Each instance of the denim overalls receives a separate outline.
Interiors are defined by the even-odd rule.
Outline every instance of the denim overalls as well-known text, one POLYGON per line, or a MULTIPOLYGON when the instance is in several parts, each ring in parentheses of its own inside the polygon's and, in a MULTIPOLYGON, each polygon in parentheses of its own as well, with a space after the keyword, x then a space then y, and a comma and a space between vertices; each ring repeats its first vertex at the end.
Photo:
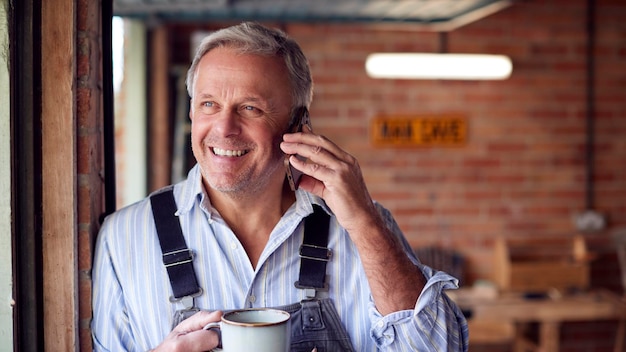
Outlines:
MULTIPOLYGON (((302 352, 310 352, 315 348, 320 352, 354 351, 350 339, 330 298, 317 298, 318 291, 327 291, 326 276, 326 264, 330 258, 330 251, 327 247, 329 216, 321 207, 314 205, 314 213, 306 217, 303 243, 300 249, 300 269, 299 280, 295 283, 296 287, 306 291, 307 299, 285 306, 273 308, 284 310, 291 314, 291 351, 302 352)), ((173 327, 199 310, 193 305, 194 297, 201 295, 203 291, 198 284, 193 267, 193 255, 186 245, 178 219, 174 214, 177 209, 171 186, 162 192, 152 195, 150 200, 163 256, 163 260, 169 276, 174 295, 169 299, 173 302, 182 301, 186 309, 177 311, 174 316, 173 327)))

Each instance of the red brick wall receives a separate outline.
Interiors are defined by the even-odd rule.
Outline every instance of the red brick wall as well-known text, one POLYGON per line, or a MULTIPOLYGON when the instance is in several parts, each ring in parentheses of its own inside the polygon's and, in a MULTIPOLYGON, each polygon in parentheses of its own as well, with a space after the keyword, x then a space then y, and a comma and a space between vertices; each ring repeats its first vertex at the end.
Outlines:
MULTIPOLYGON (((414 51, 431 52, 439 50, 439 33, 387 31, 348 25, 287 25, 286 30, 299 41, 310 59, 317 93, 311 110, 313 127, 358 157, 373 196, 393 211, 400 225, 413 245, 422 246, 434 244, 458 249, 467 256, 470 279, 490 277, 491 269, 491 250, 495 236, 515 236, 568 237, 576 232, 572 217, 585 209, 586 93, 586 1, 533 1, 519 3, 501 12, 448 33, 448 52, 505 54, 511 57, 514 67, 510 80, 489 82, 373 80, 365 75, 364 60, 370 52, 414 51), (431 114, 462 113, 468 120, 468 144, 462 147, 410 148, 398 149, 373 147, 369 135, 370 120, 381 115, 431 114)), ((609 218, 609 229, 626 223, 626 49, 625 32, 626 4, 615 1, 597 1, 595 108, 596 143, 595 206, 609 218)), ((587 236, 591 247, 603 254, 610 251, 607 232, 587 236)))
POLYGON ((79 255, 78 264, 79 308, 78 314, 80 351, 92 351, 91 335, 89 327, 92 315, 91 306, 91 269, 93 250, 93 242, 99 229, 99 217, 104 211, 103 177, 104 173, 103 148, 102 53, 101 11, 100 3, 88 0, 76 0, 77 26, 76 32, 77 72, 77 143, 78 163, 77 167, 78 193, 78 247, 79 255))
MULTIPOLYGON (((507 54, 511 57, 514 67, 510 80, 494 82, 416 81, 373 80, 366 76, 363 67, 367 54, 376 51, 439 51, 437 33, 372 30, 361 26, 327 25, 288 25, 285 29, 300 42, 311 61, 317 93, 311 110, 313 126, 358 157, 372 195, 393 211, 401 227, 413 246, 437 245, 458 250, 467 258, 468 279, 489 278, 492 272, 492 247, 495 236, 528 237, 569 237, 576 233, 572 217, 585 209, 586 184, 585 163, 587 102, 586 67, 586 1, 554 1, 523 1, 501 12, 448 34, 448 52, 507 54), (369 137, 370 120, 381 115, 439 114, 448 112, 464 114, 468 120, 468 144, 459 148, 429 148, 397 149, 373 147, 369 137)), ((592 264, 592 285, 621 291, 617 261, 610 243, 610 229, 626 225, 626 20, 626 2, 599 0, 597 4, 597 31, 595 55, 595 207, 608 218, 608 231, 587 236, 589 247, 599 256, 592 264)), ((561 351, 612 351, 616 327, 615 322, 564 324, 561 333, 561 351)))

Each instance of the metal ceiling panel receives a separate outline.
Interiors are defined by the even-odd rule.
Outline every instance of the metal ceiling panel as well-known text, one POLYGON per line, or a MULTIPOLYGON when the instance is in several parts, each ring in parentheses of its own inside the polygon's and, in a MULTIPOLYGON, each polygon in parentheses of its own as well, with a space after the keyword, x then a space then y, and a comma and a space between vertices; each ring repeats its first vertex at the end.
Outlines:
POLYGON ((118 16, 137 17, 153 20, 170 21, 246 20, 256 20, 322 22, 356 22, 389 25, 409 25, 436 30, 450 30, 498 11, 511 5, 514 0, 114 0, 114 14, 118 16))

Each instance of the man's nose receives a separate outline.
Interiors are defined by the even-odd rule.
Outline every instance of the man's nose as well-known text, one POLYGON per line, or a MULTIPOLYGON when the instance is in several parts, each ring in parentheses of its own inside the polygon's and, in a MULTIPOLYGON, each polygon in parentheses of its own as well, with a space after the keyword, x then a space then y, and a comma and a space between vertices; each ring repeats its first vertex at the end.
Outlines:
POLYGON ((234 111, 225 109, 220 112, 219 115, 215 121, 213 128, 224 137, 240 134, 241 130, 241 117, 234 111))

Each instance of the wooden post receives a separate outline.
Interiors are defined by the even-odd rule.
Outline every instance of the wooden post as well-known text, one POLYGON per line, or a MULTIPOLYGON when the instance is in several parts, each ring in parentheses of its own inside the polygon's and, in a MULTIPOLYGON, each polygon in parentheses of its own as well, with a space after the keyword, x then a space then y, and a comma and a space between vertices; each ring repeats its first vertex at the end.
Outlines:
POLYGON ((541 342, 540 351, 559 351, 560 341, 560 322, 544 322, 540 324, 540 340, 541 342))
POLYGON ((499 290, 508 289, 510 286, 511 264, 509 258, 510 257, 507 245, 506 240, 503 236, 498 236, 495 240, 494 244, 493 271, 493 280, 497 285, 499 290))
POLYGON ((171 179, 171 144, 168 86, 169 58, 168 35, 168 29, 163 26, 155 27, 151 35, 151 51, 149 55, 150 65, 150 88, 149 99, 148 123, 150 131, 149 138, 149 157, 150 161, 148 166, 149 174, 149 191, 155 190, 169 184, 171 179))
POLYGON ((47 0, 41 2, 42 30, 41 34, 42 52, 42 176, 42 222, 44 338, 46 351, 76 351, 78 344, 77 234, 76 229, 77 218, 76 199, 76 134, 75 83, 76 61, 75 57, 76 9, 74 0, 47 0))

